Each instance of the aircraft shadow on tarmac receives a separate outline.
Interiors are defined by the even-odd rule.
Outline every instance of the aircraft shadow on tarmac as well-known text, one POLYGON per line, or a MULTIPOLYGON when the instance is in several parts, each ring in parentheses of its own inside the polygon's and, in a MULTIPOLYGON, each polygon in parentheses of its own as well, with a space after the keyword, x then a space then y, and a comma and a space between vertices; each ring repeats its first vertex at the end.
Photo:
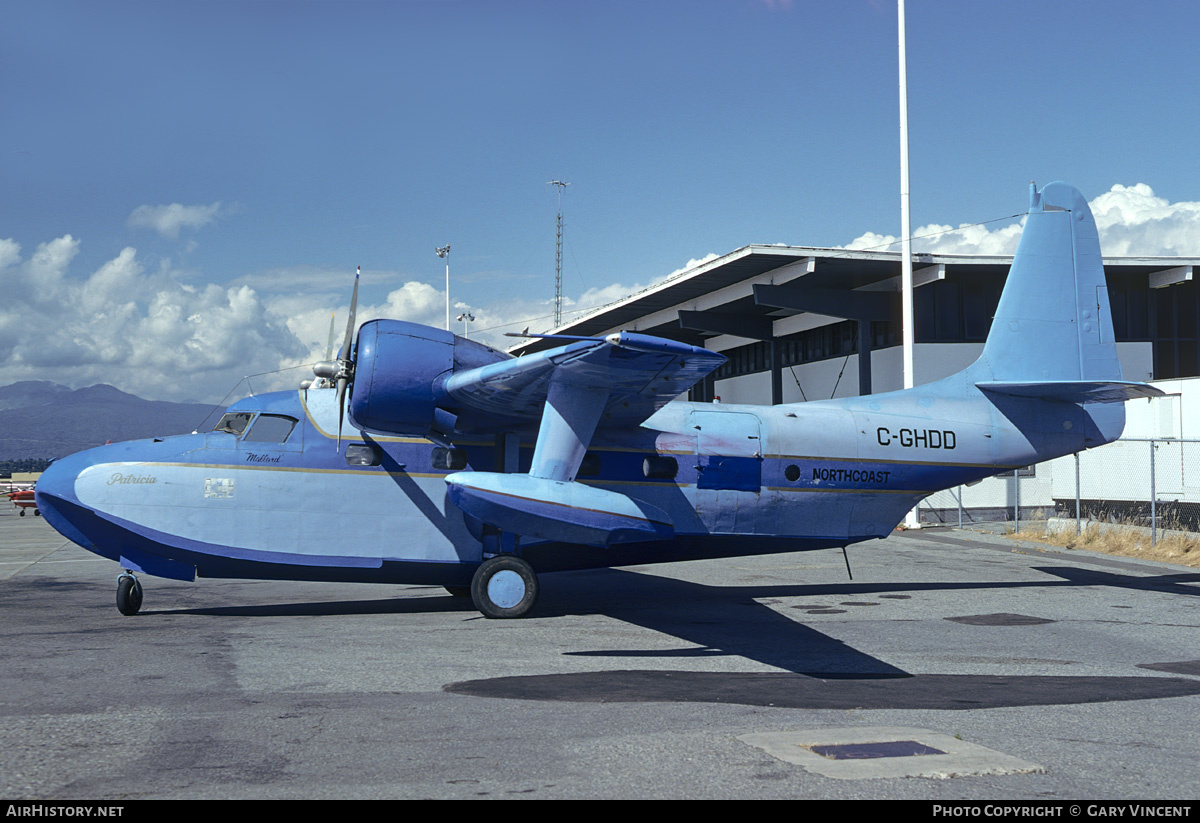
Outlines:
MULTIPOLYGON (((484 679, 447 685, 446 691, 481 696, 573 702, 715 702, 782 707, 841 709, 974 709, 1007 706, 1055 705, 1158 698, 1200 693, 1200 680, 1157 677, 1076 677, 1005 675, 935 675, 909 673, 756 601, 778 597, 815 596, 829 599, 908 591, 978 588, 983 589, 1107 584, 1157 588, 1152 579, 1103 574, 1103 581, 1089 575, 1075 581, 1069 577, 1079 569, 1043 569, 1063 579, 1043 583, 763 585, 713 587, 618 570, 585 573, 588 581, 558 588, 538 609, 541 615, 589 601, 588 588, 608 616, 695 644, 697 648, 659 651, 576 651, 568 654, 604 657, 650 658, 707 657, 723 654, 745 657, 786 671, 764 673, 630 670, 484 679), (603 575, 608 578, 602 587, 596 579, 603 575)), ((1200 575, 1173 575, 1163 584, 1174 591, 1183 578, 1200 579, 1200 575)), ((1197 594, 1195 590, 1180 588, 1180 593, 1197 594)))
MULTIPOLYGON (((1037 569, 1053 577, 1041 582, 778 584, 711 586, 615 568, 549 575, 531 621, 594 612, 686 642, 690 646, 676 649, 577 649, 566 655, 645 661, 659 659, 742 657, 783 671, 763 673, 632 669, 484 679, 448 684, 446 691, 489 697, 578 702, 713 702, 784 707, 843 709, 973 709, 1008 706, 1055 705, 1145 699, 1200 694, 1200 679, 1156 676, 1108 676, 952 675, 910 673, 804 624, 802 611, 795 619, 758 601, 797 596, 835 598, 936 590, 1050 588, 1099 585, 1191 595, 1200 594, 1190 583, 1200 581, 1200 574, 1133 576, 1062 566, 1037 569)), ((470 619, 479 619, 467 598, 428 596, 429 587, 418 587, 421 597, 171 610, 163 613, 253 617, 264 616, 462 612, 470 619)), ((1193 674, 1194 662, 1153 665, 1161 671, 1193 674)))

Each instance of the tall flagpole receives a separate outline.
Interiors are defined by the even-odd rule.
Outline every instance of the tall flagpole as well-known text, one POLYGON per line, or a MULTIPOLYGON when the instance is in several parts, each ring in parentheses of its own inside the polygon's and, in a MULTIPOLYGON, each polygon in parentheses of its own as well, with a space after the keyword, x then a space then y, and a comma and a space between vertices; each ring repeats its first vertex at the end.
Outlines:
POLYGON ((914 373, 913 284, 910 213, 910 198, 906 64, 905 41, 905 13, 904 0, 898 0, 900 132, 902 275, 902 332, 904 389, 914 387, 914 373))
MULTIPOLYGON (((899 65, 901 205, 902 275, 901 281, 902 297, 902 340, 904 389, 912 388, 915 382, 914 374, 913 282, 910 213, 910 192, 909 171, 905 17, 904 0, 898 0, 898 21, 899 65)), ((904 519, 907 528, 919 528, 919 517, 915 506, 904 519)))

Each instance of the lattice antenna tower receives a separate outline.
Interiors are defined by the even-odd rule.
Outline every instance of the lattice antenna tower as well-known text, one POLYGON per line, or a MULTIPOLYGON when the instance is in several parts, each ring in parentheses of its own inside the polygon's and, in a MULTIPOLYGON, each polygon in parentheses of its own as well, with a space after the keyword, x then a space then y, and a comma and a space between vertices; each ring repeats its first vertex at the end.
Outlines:
POLYGON ((555 185, 558 191, 557 199, 556 244, 555 308, 554 315, 554 328, 559 328, 562 324, 561 312, 562 298, 562 250, 563 228, 562 194, 565 187, 571 184, 560 180, 548 181, 548 185, 555 185))

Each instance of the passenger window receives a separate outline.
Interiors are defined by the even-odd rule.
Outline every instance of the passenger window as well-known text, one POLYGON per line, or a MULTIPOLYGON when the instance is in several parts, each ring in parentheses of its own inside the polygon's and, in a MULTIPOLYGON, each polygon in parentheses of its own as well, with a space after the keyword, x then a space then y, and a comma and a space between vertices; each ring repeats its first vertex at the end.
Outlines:
POLYGON ((239 436, 243 433, 253 416, 253 412, 239 412, 237 413, 226 413, 217 423, 213 430, 215 432, 222 432, 229 433, 239 436))
POLYGON ((297 419, 287 416, 281 415, 261 414, 245 436, 243 442, 274 443, 284 443, 296 425, 297 419))

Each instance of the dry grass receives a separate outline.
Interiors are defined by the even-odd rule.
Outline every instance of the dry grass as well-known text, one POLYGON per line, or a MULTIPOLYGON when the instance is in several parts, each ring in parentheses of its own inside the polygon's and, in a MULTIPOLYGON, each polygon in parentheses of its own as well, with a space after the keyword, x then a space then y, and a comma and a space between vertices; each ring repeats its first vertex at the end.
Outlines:
POLYGON ((1008 536, 1018 539, 1045 543, 1070 549, 1080 549, 1188 566, 1200 567, 1200 534, 1176 532, 1165 536, 1160 529, 1156 544, 1152 546, 1150 530, 1138 527, 1114 525, 1103 528, 1097 523, 1090 523, 1079 535, 1072 527, 1062 531, 1038 530, 1023 530, 1008 536))

